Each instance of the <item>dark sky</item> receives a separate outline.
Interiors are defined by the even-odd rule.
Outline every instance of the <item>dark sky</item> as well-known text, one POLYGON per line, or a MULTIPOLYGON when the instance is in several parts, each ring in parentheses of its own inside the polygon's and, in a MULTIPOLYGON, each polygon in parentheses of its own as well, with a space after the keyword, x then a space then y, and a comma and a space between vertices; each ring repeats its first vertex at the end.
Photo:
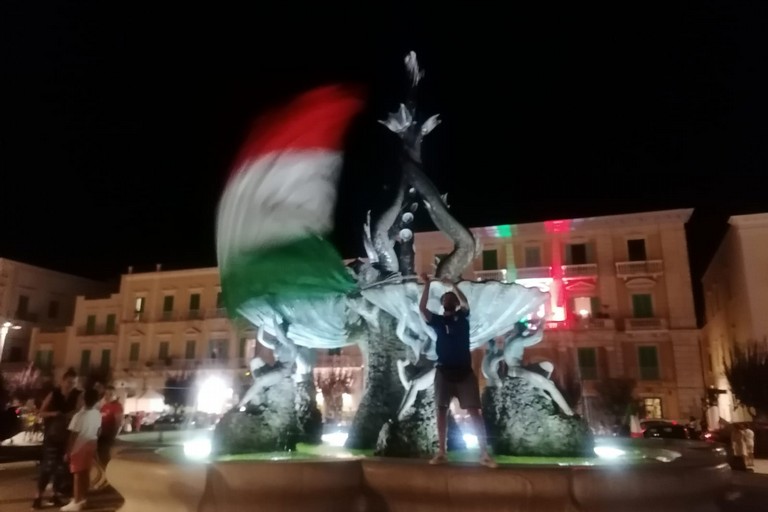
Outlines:
POLYGON ((214 212, 230 163, 255 114, 311 86, 344 79, 362 82, 370 88, 369 108, 350 137, 335 237, 346 256, 359 255, 358 236, 366 207, 383 202, 396 175, 393 137, 374 121, 393 109, 406 91, 401 59, 409 48, 417 51, 427 72, 421 99, 424 114, 441 113, 444 122, 430 137, 424 152, 428 171, 450 198, 456 217, 473 226, 695 206, 690 232, 694 279, 698 278, 732 213, 768 211, 765 174, 768 167, 768 10, 764 7, 723 6, 698 2, 686 10, 635 4, 626 11, 545 6, 539 11, 460 2, 436 10, 389 2, 390 13, 366 9, 310 12, 296 2, 281 12, 260 9, 243 13, 210 6, 183 9, 119 7, 114 3, 4 2, 0 10, 0 163, 2 177, 0 255, 95 277, 113 277, 130 264, 149 268, 159 261, 167 268, 214 265, 214 212))

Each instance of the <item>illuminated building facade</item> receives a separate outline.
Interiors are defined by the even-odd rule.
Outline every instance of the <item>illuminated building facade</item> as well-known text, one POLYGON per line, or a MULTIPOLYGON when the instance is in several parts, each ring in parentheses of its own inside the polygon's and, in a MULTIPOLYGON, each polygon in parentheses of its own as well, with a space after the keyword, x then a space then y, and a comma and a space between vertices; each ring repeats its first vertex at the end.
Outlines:
POLYGON ((720 417, 728 421, 748 421, 752 418, 743 407, 736 407, 737 403, 732 394, 725 373, 725 362, 730 359, 731 348, 737 344, 768 339, 768 247, 768 213, 734 216, 729 219, 729 228, 726 234, 702 279, 706 311, 706 322, 703 332, 707 385, 714 390, 721 390, 716 395, 720 417))
MULTIPOLYGON (((582 412, 594 422, 598 416, 594 383, 607 377, 627 377, 637 380, 636 394, 648 416, 678 419, 701 415, 701 403, 704 387, 699 338, 696 323, 684 226, 693 211, 688 209, 478 228, 471 230, 482 242, 482 252, 463 275, 464 279, 515 282, 528 287, 535 286, 551 294, 545 313, 547 331, 543 342, 525 351, 530 362, 548 360, 555 364, 555 380, 568 378, 575 373, 582 380, 584 397, 582 412)), ((417 271, 432 273, 438 260, 452 250, 452 244, 441 232, 416 233, 417 271)))
MULTIPOLYGON (((636 393, 649 416, 680 419, 700 414, 704 385, 699 335, 696 325, 684 227, 692 210, 676 210, 514 225, 472 229, 483 245, 483 251, 463 275, 464 279, 514 282, 548 291, 552 297, 544 312, 547 330, 543 342, 525 351, 528 361, 552 361, 555 365, 554 381, 574 376, 583 383, 583 413, 596 422, 595 383, 607 377, 630 377, 637 381, 636 393)), ((234 378, 246 378, 249 359, 258 354, 269 361, 272 355, 258 344, 253 326, 231 323, 221 303, 220 276, 216 268, 163 271, 123 274, 118 293, 99 299, 78 298, 73 324, 63 332, 44 332, 38 329, 33 333, 32 352, 51 351, 57 372, 69 366, 84 369, 95 366, 111 369, 116 381, 135 390, 161 389, 166 378, 179 372, 224 373, 234 378)), ((356 346, 319 353, 315 375, 328 412, 331 402, 339 402, 335 415, 349 416, 359 402, 363 381, 363 358, 356 346)), ((450 241, 439 232, 415 234, 416 264, 418 272, 433 273, 436 260, 453 250, 450 241)), ((478 375, 483 353, 478 350, 473 355, 478 375)))

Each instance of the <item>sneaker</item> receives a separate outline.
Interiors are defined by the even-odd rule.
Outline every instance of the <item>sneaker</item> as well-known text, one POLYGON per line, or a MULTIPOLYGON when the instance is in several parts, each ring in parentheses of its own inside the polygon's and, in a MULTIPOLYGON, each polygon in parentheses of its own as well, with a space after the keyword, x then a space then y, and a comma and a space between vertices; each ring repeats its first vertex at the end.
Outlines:
POLYGON ((488 468, 494 469, 498 467, 498 465, 494 459, 487 453, 483 453, 485 454, 481 455, 480 460, 479 459, 480 464, 488 468))
POLYGON ((437 454, 431 459, 429 463, 432 465, 438 465, 447 463, 448 461, 445 454, 437 454))
POLYGON ((60 510, 63 512, 78 512, 82 510, 85 506, 85 500, 77 502, 73 499, 70 503, 64 506, 60 510))
POLYGON ((35 498, 33 501, 31 508, 34 510, 39 510, 43 508, 42 499, 40 498, 35 498))

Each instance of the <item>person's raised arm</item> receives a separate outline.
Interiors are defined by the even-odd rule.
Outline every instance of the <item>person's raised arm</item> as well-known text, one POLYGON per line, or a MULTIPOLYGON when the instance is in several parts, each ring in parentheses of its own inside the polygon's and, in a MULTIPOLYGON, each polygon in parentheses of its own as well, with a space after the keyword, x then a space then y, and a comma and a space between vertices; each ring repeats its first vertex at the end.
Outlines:
POLYGON ((59 411, 49 411, 51 405, 53 393, 52 392, 47 395, 42 404, 38 414, 39 418, 47 418, 57 416, 60 414, 59 411))
POLYGON ((428 323, 432 321, 432 313, 428 310, 427 305, 429 297, 429 293, 430 289, 431 281, 426 274, 422 274, 421 277, 424 283, 424 287, 420 301, 419 306, 419 310, 422 316, 425 320, 428 323))

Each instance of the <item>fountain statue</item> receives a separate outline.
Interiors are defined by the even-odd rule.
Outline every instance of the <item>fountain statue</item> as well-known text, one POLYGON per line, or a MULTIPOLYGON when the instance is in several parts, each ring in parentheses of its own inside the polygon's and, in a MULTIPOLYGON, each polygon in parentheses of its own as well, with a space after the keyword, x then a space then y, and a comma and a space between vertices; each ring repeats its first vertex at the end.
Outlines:
MULTIPOLYGON (((522 364, 523 350, 542 339, 541 321, 536 314, 549 296, 538 289, 497 281, 473 282, 461 280, 462 275, 479 253, 480 245, 471 232, 452 216, 446 201, 424 171, 422 156, 423 139, 441 123, 437 114, 420 123, 416 95, 424 74, 413 51, 404 58, 410 85, 407 101, 380 123, 402 140, 400 185, 390 205, 372 219, 370 211, 362 229, 366 258, 346 267, 347 276, 334 276, 333 284, 321 293, 239 294, 231 308, 259 328, 259 342, 275 351, 276 362, 274 366, 255 365, 254 383, 239 405, 220 422, 214 438, 220 453, 243 450, 249 436, 255 436, 252 449, 292 449, 299 440, 316 439, 318 416, 313 385, 314 350, 357 345, 363 354, 365 373, 364 393, 348 434, 347 447, 374 451, 383 456, 426 456, 436 451, 437 439, 433 388, 436 335, 419 313, 418 303, 424 285, 415 278, 413 220, 422 206, 438 229, 454 243, 453 251, 436 264, 435 277, 455 281, 471 305, 470 338, 472 350, 488 345, 482 369, 489 383, 484 395, 488 426, 496 453, 535 453, 543 455, 581 454, 591 450, 591 439, 584 421, 576 417, 550 378, 553 368, 550 362, 528 367, 522 364), (494 339, 504 337, 504 348, 496 349, 494 339), (568 441, 549 439, 561 435, 570 436, 568 441), (499 369, 502 361, 508 369, 503 376, 499 369)), ((219 231, 227 233, 228 225, 246 226, 249 220, 228 205, 240 203, 229 200, 219 214, 219 231)), ((223 272, 231 265, 232 244, 219 238, 219 257, 223 272)), ((428 308, 437 312, 444 285, 433 283, 428 308)), ((461 446, 462 440, 455 422, 449 422, 449 449, 461 446)), ((280 209, 279 204, 259 213, 266 216, 280 209)), ((301 207, 294 199, 286 201, 292 209, 301 207)), ((247 285, 239 279, 238 290, 247 285)), ((264 227, 269 220, 259 218, 264 227)), ((316 258, 313 252, 304 258, 316 258)))

